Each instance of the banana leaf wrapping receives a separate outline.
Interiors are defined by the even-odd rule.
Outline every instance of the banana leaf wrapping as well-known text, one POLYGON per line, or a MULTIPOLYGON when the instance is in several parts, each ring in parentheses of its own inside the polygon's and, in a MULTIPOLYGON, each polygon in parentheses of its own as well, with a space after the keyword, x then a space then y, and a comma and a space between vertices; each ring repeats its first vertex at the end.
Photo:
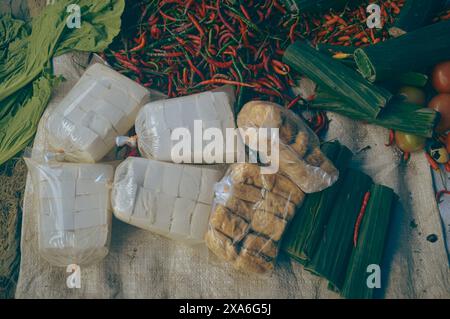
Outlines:
POLYGON ((392 99, 392 94, 385 89, 374 85, 370 83, 354 70, 344 65, 338 61, 318 51, 307 44, 302 42, 296 42, 288 47, 283 57, 284 62, 291 66, 298 72, 306 76, 315 82, 321 90, 325 90, 333 92, 346 102, 351 103, 363 114, 371 118, 376 118, 382 109, 392 99))
POLYGON ((434 128, 439 120, 439 114, 433 110, 428 108, 422 108, 419 106, 401 101, 392 101, 388 107, 384 108, 377 118, 373 118, 362 112, 356 107, 337 96, 323 91, 318 92, 314 101, 310 104, 310 108, 316 110, 323 110, 337 113, 358 121, 362 121, 387 128, 401 131, 428 138, 432 137, 434 128))
POLYGON ((450 20, 433 24, 377 44, 375 45, 356 49, 354 53, 354 57, 360 73, 367 79, 373 82, 386 80, 404 73, 412 71, 418 71, 420 72, 441 62, 449 59, 450 45, 450 20))
MULTIPOLYGON (((377 265, 381 267, 384 250, 388 235, 389 226, 393 209, 398 199, 393 190, 387 187, 379 185, 372 185, 370 192, 370 198, 359 229, 356 247, 353 249, 348 268, 342 294, 345 298, 360 299, 369 299, 373 298, 377 288, 369 288, 367 281, 370 272, 366 271, 370 265, 377 265)), ((384 273, 382 267, 380 272, 384 273)))
POLYGON ((439 10, 443 8, 445 1, 441 0, 407 0, 402 8, 400 13, 395 22, 393 29, 398 29, 401 33, 401 31, 406 32, 412 31, 421 27, 425 25, 430 22, 434 16, 439 10))
MULTIPOLYGON (((322 237, 325 225, 328 220, 331 210, 344 179, 340 178, 333 186, 321 192, 307 195, 304 203, 298 210, 284 236, 281 249, 287 253, 290 257, 303 264, 307 264, 315 251, 322 237)), ((343 177, 353 155, 349 149, 337 142, 324 143, 321 148, 323 153, 330 159, 339 171, 343 177)))
POLYGON ((306 269, 327 279, 338 291, 342 290, 344 283, 347 269, 352 251, 354 228, 360 211, 364 196, 372 185, 372 181, 370 177, 356 170, 349 169, 346 174, 339 193, 336 199, 323 235, 316 252, 310 262, 306 265, 306 269))

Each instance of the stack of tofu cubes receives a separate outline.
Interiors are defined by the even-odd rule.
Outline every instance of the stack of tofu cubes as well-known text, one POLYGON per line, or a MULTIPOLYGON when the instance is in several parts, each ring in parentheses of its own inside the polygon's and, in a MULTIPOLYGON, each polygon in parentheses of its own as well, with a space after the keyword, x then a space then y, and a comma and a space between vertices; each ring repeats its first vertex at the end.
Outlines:
POLYGON ((114 172, 112 165, 92 164, 79 164, 63 163, 43 164, 31 163, 35 184, 37 188, 36 194, 39 202, 39 246, 41 255, 53 264, 60 266, 66 266, 73 263, 80 264, 89 264, 101 259, 107 255, 111 221, 110 194, 110 187, 114 172))
MULTIPOLYGON (((176 128, 183 128, 190 132, 191 142, 191 153, 189 158, 191 162, 198 158, 202 159, 203 163, 213 163, 214 159, 209 158, 203 151, 206 145, 210 141, 202 141, 197 150, 194 146, 196 137, 202 139, 205 130, 212 129, 219 130, 225 138, 227 128, 235 128, 234 116, 231 107, 233 100, 233 96, 225 91, 218 91, 214 92, 208 91, 199 94, 164 100, 155 101, 144 106, 138 115, 135 126, 138 139, 139 148, 141 152, 145 157, 163 161, 173 162, 172 149, 177 142, 172 140, 172 134, 176 128), (194 130, 194 125, 197 120, 197 125, 201 125, 202 131, 198 132, 194 130), (199 134, 202 136, 195 136, 199 134)), ((214 154, 214 158, 220 158, 222 163, 226 161, 227 149, 215 150, 221 154, 214 154)), ((229 150, 230 155, 234 155, 235 149, 229 150)))
POLYGON ((58 162, 54 159, 48 160, 46 156, 32 156, 27 162, 33 177, 39 208, 39 248, 41 255, 55 265, 64 266, 71 264, 90 264, 106 256, 108 250, 111 226, 111 200, 110 195, 114 174, 113 166, 106 164, 91 164, 101 160, 114 148, 116 136, 125 134, 132 128, 139 109, 149 100, 149 92, 142 86, 101 64, 95 64, 88 69, 69 93, 49 116, 45 127, 47 147, 45 152, 57 154, 56 158, 65 162, 58 162))
POLYGON ((91 163, 100 161, 115 145, 116 137, 126 134, 133 126, 141 106, 148 102, 149 95, 147 89, 102 64, 93 64, 83 75, 75 86, 50 115, 46 125, 47 137, 50 150, 64 154, 65 160, 72 162, 91 163))
MULTIPOLYGON (((224 137, 227 128, 235 129, 235 124, 232 110, 233 96, 225 91, 206 92, 190 96, 153 102, 144 106, 138 115, 135 126, 140 150, 147 159, 129 158, 117 168, 112 196, 112 204, 114 213, 117 218, 136 226, 170 238, 190 244, 203 243, 207 230, 214 197, 214 187, 224 174, 223 166, 215 165, 197 165, 168 163, 172 161, 171 150, 174 143, 171 137, 173 130, 177 128, 187 128, 194 139, 194 121, 202 120, 203 129, 210 128, 220 129, 224 137)), ((198 156, 195 152, 202 152, 204 144, 200 150, 195 150, 191 142, 191 155, 198 156)), ((224 159, 227 154, 223 152, 220 157, 224 159)), ((203 158, 204 163, 210 163, 208 159, 203 158)))
POLYGON ((142 158, 128 158, 116 170, 114 186, 112 194, 112 204, 115 216, 122 221, 163 236, 190 244, 198 244, 204 242, 204 236, 207 230, 214 192, 214 184, 219 181, 223 174, 222 168, 217 166, 191 165, 184 165, 161 162, 142 158))

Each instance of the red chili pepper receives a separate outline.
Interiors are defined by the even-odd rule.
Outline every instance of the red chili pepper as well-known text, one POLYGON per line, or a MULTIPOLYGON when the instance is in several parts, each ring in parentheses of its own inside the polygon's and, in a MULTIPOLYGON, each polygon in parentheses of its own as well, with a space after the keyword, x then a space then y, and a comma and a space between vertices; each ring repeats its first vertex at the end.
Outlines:
POLYGON ((391 129, 389 132, 389 142, 384 146, 389 147, 393 145, 395 141, 395 134, 394 130, 391 129))
POLYGON ((370 192, 366 192, 366 193, 364 196, 362 204, 355 226, 353 240, 354 247, 356 247, 359 233, 360 226, 364 216, 370 197, 371 193, 370 192))
POLYGON ((212 64, 218 67, 219 68, 230 68, 232 66, 233 62, 234 61, 229 61, 223 62, 217 61, 211 58, 206 58, 207 62, 212 64))
POLYGON ((135 52, 141 50, 145 47, 146 43, 146 32, 143 32, 139 38, 138 41, 138 45, 131 49, 130 52, 135 52))
POLYGON ((221 84, 228 85, 233 85, 247 87, 254 87, 254 85, 246 83, 235 81, 228 80, 218 78, 220 79, 211 79, 200 82, 198 85, 202 86, 207 85, 221 84))
POLYGON ((298 96, 291 101, 287 106, 287 109, 289 109, 296 105, 302 98, 300 95, 298 96))
POLYGON ((449 162, 445 164, 445 168, 446 172, 449 172, 450 174, 450 162, 449 162))
POLYGON ((206 34, 205 33, 203 29, 194 17, 189 13, 188 12, 188 17, 194 25, 199 32, 202 37, 206 34))
POLYGON ((204 75, 200 71, 192 62, 190 58, 187 57, 187 61, 192 70, 193 71, 199 76, 202 81, 206 80, 205 79, 204 75))

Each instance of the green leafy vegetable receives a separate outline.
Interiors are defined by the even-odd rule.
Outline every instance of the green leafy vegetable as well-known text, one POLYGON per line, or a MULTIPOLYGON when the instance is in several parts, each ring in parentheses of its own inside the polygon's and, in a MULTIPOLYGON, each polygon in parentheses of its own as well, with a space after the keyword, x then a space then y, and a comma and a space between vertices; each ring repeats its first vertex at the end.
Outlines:
POLYGON ((53 57, 73 50, 91 52, 103 51, 120 31, 121 19, 125 4, 124 0, 97 1, 83 0, 57 0, 55 4, 46 6, 42 14, 34 19, 30 26, 22 21, 14 19, 10 16, 0 16, 0 155, 0 165, 20 151, 31 141, 37 129, 37 125, 50 97, 51 88, 54 82, 50 74, 50 62, 53 57), (69 28, 66 23, 70 14, 66 11, 70 4, 78 5, 81 10, 81 28, 69 28))

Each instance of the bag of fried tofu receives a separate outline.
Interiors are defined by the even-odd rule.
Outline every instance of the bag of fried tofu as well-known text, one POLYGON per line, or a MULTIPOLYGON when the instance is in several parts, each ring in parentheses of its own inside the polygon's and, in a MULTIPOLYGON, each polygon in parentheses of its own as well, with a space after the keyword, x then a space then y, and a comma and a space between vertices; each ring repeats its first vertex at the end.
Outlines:
POLYGON ((49 262, 56 266, 66 267, 73 264, 80 265, 91 265, 101 260, 108 254, 109 248, 112 215, 110 201, 110 193, 114 171, 113 166, 108 164, 89 164, 67 163, 56 161, 54 156, 37 156, 33 157, 26 155, 25 160, 32 178, 33 196, 37 214, 38 240, 38 247, 40 255, 49 262))
POLYGON ((281 174, 263 174, 259 165, 255 164, 240 163, 231 165, 224 178, 215 185, 215 197, 208 229, 205 239, 208 247, 216 256, 230 263, 237 269, 250 272, 265 273, 273 269, 278 252, 280 242, 288 224, 294 215, 296 208, 302 204, 305 194, 298 186, 287 177, 281 174))
POLYGON ((330 160, 321 152, 319 140, 315 134, 304 122, 300 117, 291 111, 271 102, 261 101, 252 101, 244 105, 238 116, 237 121, 238 126, 242 135, 242 140, 254 151, 258 152, 260 160, 265 163, 278 168, 279 174, 287 177, 299 187, 304 193, 312 193, 321 191, 329 187, 337 181, 339 173, 330 160), (279 145, 278 157, 271 154, 270 158, 260 149, 255 149, 254 145, 261 145, 261 143, 267 143, 268 147, 272 145, 279 145), (271 133, 267 134, 266 141, 261 141, 261 135, 258 129, 270 129, 271 133), (259 139, 257 144, 252 144, 250 141, 259 139))
POLYGON ((45 124, 46 139, 48 144, 46 148, 53 152, 62 154, 64 161, 72 162, 91 163, 98 162, 113 149, 116 144, 116 138, 126 134, 133 127, 137 115, 141 107, 149 101, 162 98, 163 96, 149 90, 121 74, 104 65, 97 63, 88 68, 76 84, 49 116, 45 124))

